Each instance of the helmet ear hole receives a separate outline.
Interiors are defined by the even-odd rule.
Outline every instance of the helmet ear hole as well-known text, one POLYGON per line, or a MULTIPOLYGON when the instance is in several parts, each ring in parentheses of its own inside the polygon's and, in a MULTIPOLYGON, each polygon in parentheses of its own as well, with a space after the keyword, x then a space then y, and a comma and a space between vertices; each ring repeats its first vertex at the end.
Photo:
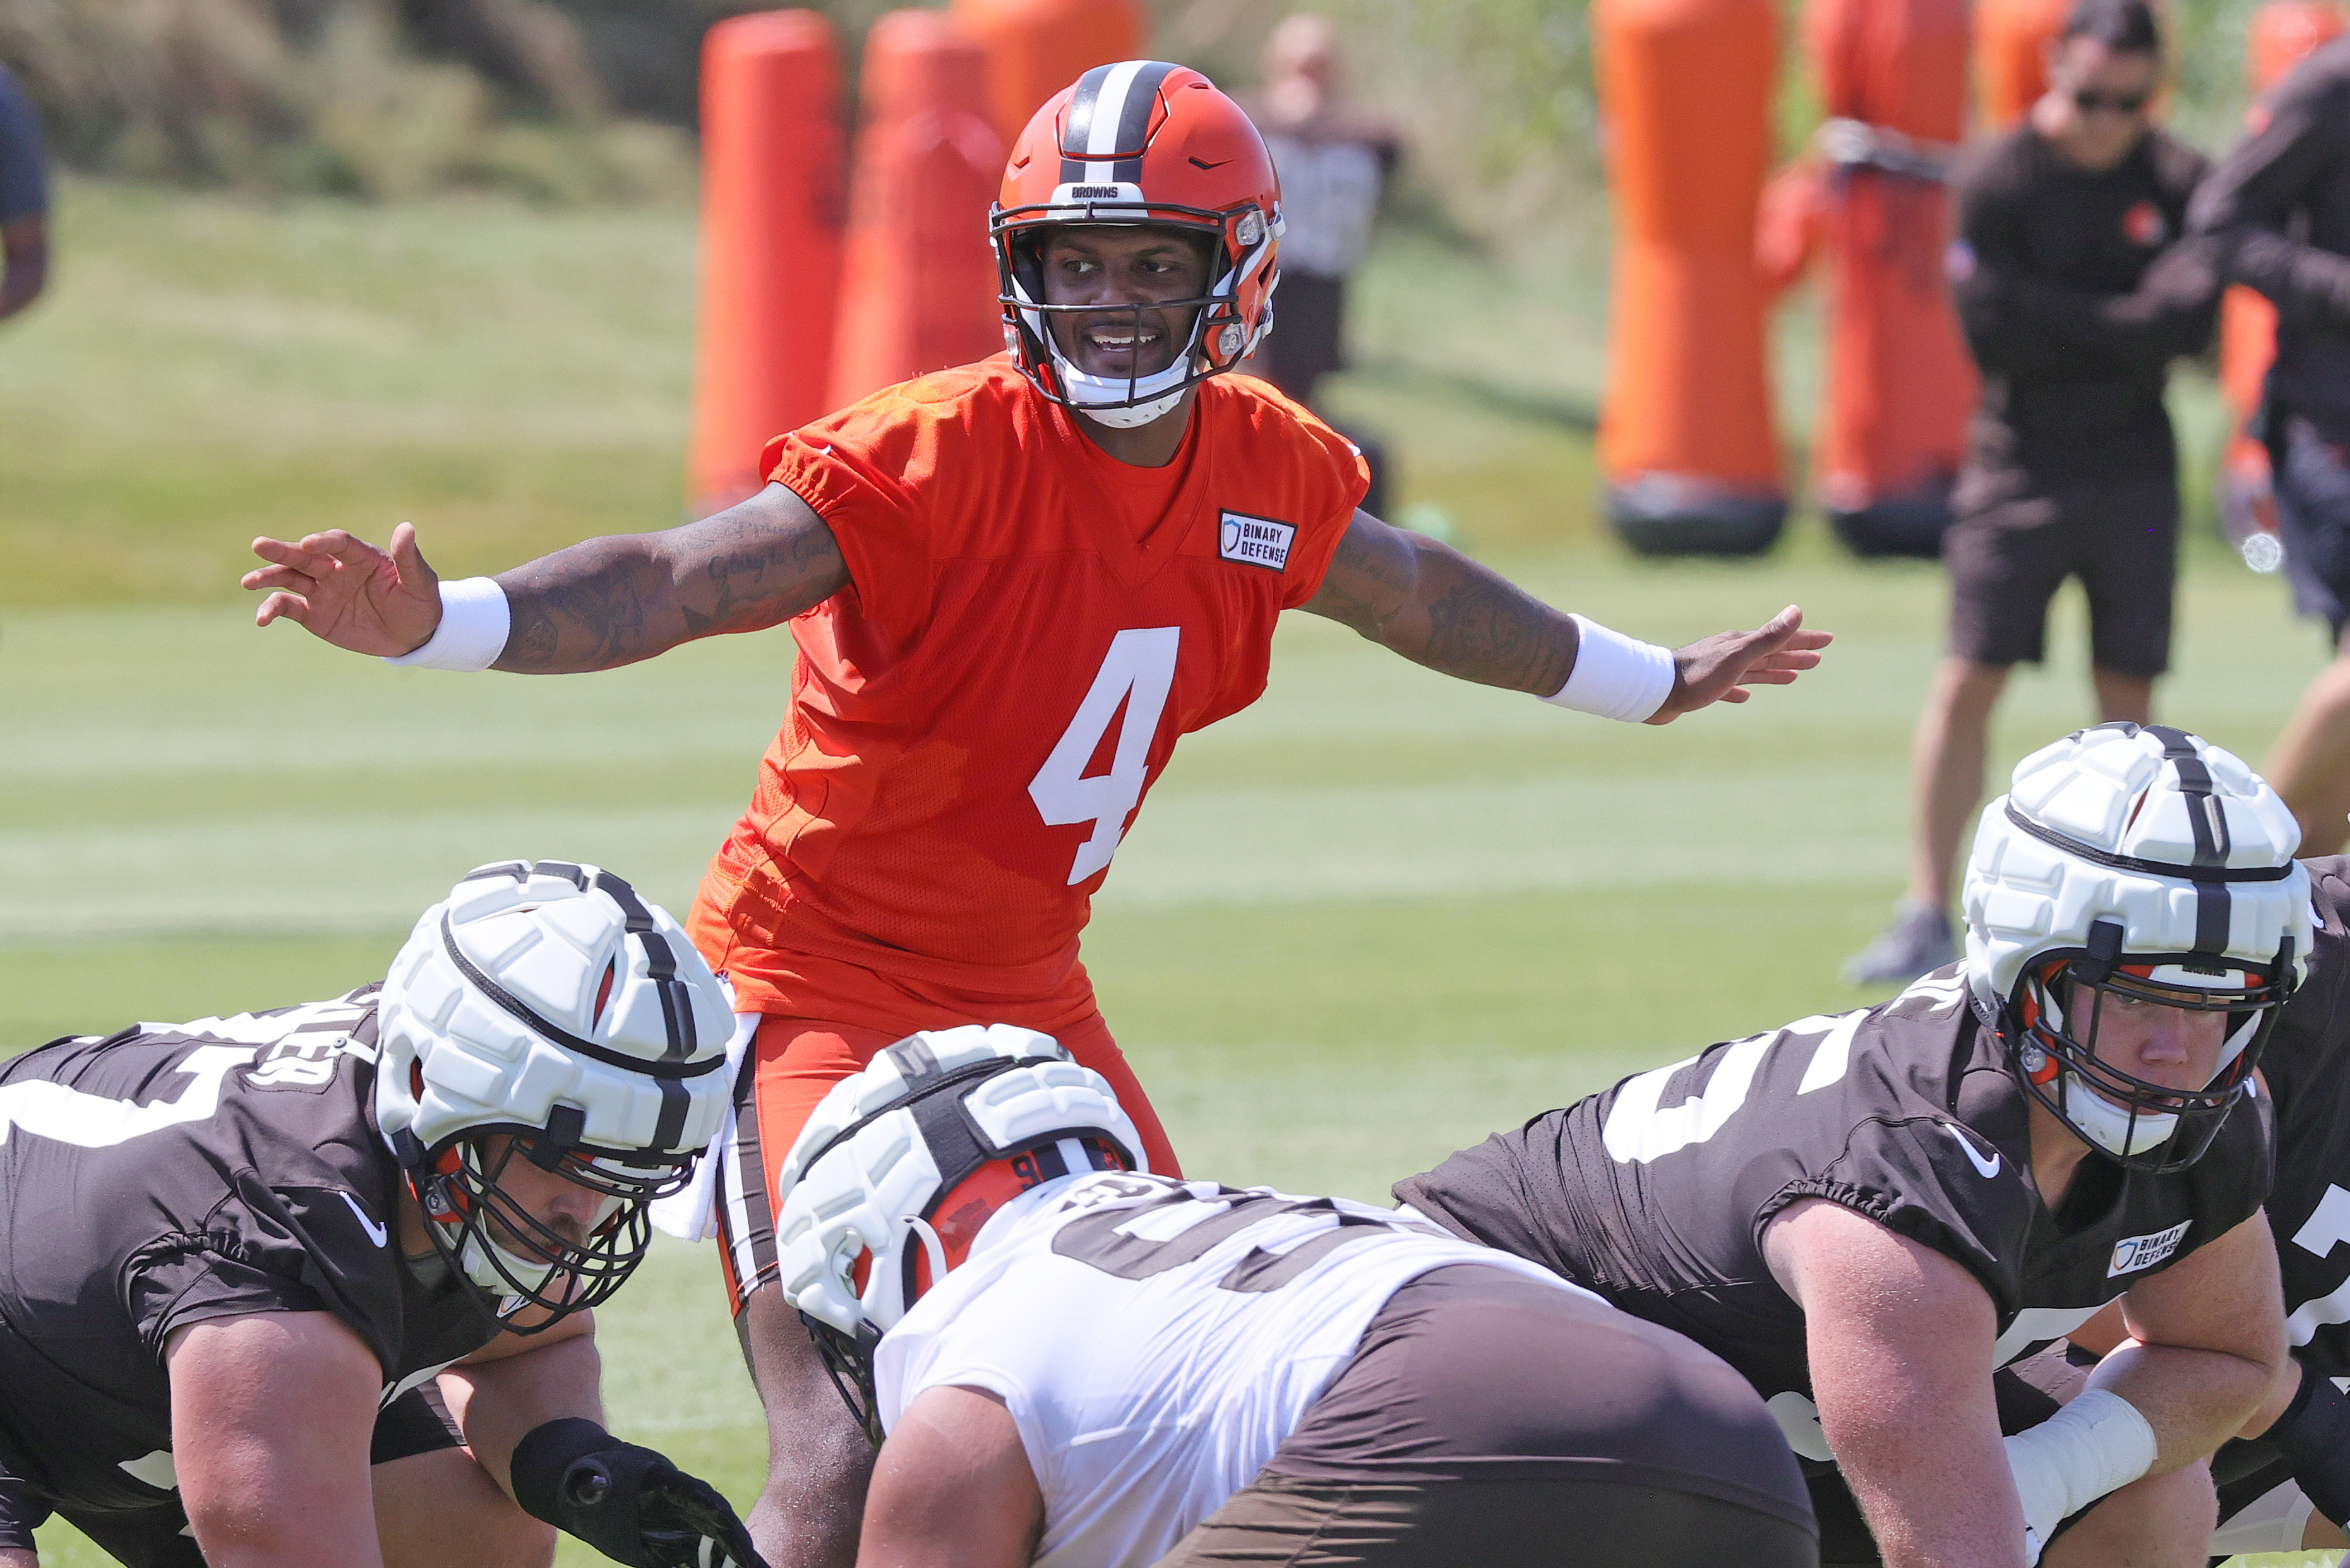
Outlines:
POLYGON ((596 995, 591 1013, 591 1024, 600 1023, 617 978, 617 960, 608 961, 596 995))

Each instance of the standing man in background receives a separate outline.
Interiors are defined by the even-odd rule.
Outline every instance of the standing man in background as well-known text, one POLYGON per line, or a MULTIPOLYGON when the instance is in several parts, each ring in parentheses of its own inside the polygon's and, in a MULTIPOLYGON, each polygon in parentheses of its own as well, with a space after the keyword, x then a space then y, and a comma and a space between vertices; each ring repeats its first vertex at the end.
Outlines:
MULTIPOLYGON (((1336 28, 1326 16, 1301 12, 1280 22, 1268 39, 1263 58, 1264 89, 1243 104, 1262 133, 1281 182, 1284 220, 1278 316, 1282 330, 1267 337, 1246 368, 1272 381, 1287 396, 1321 412, 1314 395, 1322 378, 1344 368, 1345 285, 1364 256, 1385 182, 1399 156, 1397 134, 1388 122, 1350 110, 1342 103, 1336 28)), ((1386 513, 1388 468, 1381 445, 1351 430, 1347 431, 1372 468, 1363 508, 1378 516, 1386 513)))
POLYGON ((2268 776, 2302 824, 2303 854, 2324 856, 2343 849, 2350 799, 2350 41, 2338 40, 2319 49, 2282 80, 2252 117, 2253 128, 2213 172, 2193 203, 2192 224, 2225 245, 2231 276, 2262 293, 2277 308, 2276 348, 2262 418, 2272 453, 2279 525, 2297 610, 2326 618, 2338 657, 2309 685, 2267 763, 2268 776))
POLYGON ((47 259, 47 216, 48 203, 45 157, 40 122, 31 101, 15 77, 0 65, 0 321, 17 314, 40 293, 46 282, 47 259))
POLYGON ((1982 150, 1959 179, 1959 234, 1950 260, 1957 306, 1985 382, 1943 552, 1952 586, 1951 639, 1917 727, 1913 751, 1916 808, 1911 877, 1892 926, 1845 967, 1853 983, 1905 982, 1956 958, 1950 914, 1954 859, 1982 793, 1990 719, 2013 664, 2043 660, 2047 605, 2067 576, 2079 576, 2089 598, 2095 690, 2101 721, 2149 722, 2153 681, 2168 667, 2178 509, 2175 439, 2163 401, 2168 362, 2207 344, 2218 307, 2216 247, 2207 241, 2177 244, 2206 160, 2148 122, 2162 68, 2158 25, 2145 0, 2078 0, 2049 57, 2050 87, 2020 128, 1982 150))

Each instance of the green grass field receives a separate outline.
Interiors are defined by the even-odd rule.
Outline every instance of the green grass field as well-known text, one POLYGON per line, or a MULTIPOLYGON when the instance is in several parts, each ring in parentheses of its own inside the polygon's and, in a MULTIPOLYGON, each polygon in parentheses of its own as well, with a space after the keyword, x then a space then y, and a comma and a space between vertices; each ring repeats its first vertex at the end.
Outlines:
MULTIPOLYGON (((623 672, 540 680, 399 671, 322 649, 291 626, 256 633, 229 584, 249 534, 336 522, 378 534, 409 515, 449 570, 493 569, 547 543, 673 517, 688 358, 690 226, 682 213, 545 215, 485 204, 261 211, 212 200, 71 186, 57 296, 0 342, 0 1055, 59 1033, 310 999, 379 975, 413 916, 471 864, 519 854, 598 860, 677 909, 741 805, 785 697, 790 647, 780 632, 702 644, 623 672)), ((1570 336, 1517 389, 1566 401, 1596 385, 1570 286, 1514 303, 1491 281, 1451 296, 1480 384, 1430 375, 1431 344, 1397 320, 1346 389, 1349 410, 1399 438, 1409 498, 1447 504, 1484 556, 1549 598, 1672 643, 1801 602, 1840 642, 1801 686, 1659 729, 1608 724, 1429 676, 1324 623, 1292 618, 1263 702, 1185 743, 1121 852, 1086 946, 1107 1012, 1196 1173, 1367 1197, 1493 1129, 1711 1042, 1860 1000, 1834 971, 1879 922, 1902 877, 1907 732, 1939 639, 1944 596, 1932 568, 1856 566, 1804 529, 1777 558, 1749 566, 1634 565, 1592 535, 1588 439, 1548 411, 1503 412, 1496 334, 1555 318, 1570 336)), ((765 1449, 707 1251, 666 1243, 602 1320, 613 1422, 749 1501, 765 1449)), ((2205 546, 2189 550, 2178 664, 2163 712, 2257 761, 2322 654, 2318 633, 2286 618, 2281 587, 2205 546)), ((2065 599, 2048 671, 2020 676, 1997 730, 1999 767, 2084 720, 2086 685, 2077 603, 2065 599)), ((1393 246, 1367 290, 1377 327, 1418 275, 1476 281, 1476 263, 1422 245, 1393 246)), ((70 1530, 47 1527, 44 1561, 77 1568, 104 1561, 70 1530)))

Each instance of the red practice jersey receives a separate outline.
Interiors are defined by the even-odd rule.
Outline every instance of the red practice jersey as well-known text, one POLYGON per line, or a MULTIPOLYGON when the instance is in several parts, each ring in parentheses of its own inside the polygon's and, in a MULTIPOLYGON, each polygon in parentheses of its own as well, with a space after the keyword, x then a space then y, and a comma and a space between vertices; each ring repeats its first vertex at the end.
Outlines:
POLYGON ((808 502, 837 536, 853 584, 791 624, 798 652, 788 713, 764 761, 752 805, 711 864, 693 915, 692 934, 714 967, 731 971, 743 1008, 791 1012, 803 1002, 765 977, 793 971, 762 956, 800 953, 850 962, 911 983, 961 986, 1004 996, 1050 994, 1075 972, 1077 937, 1123 834, 1180 735, 1239 711, 1263 693, 1277 613, 1313 597, 1367 484, 1367 469, 1345 439, 1263 382, 1232 375, 1201 383, 1182 448, 1165 469, 1141 469, 1109 458, 1001 357, 891 388, 770 443, 762 471, 808 502))

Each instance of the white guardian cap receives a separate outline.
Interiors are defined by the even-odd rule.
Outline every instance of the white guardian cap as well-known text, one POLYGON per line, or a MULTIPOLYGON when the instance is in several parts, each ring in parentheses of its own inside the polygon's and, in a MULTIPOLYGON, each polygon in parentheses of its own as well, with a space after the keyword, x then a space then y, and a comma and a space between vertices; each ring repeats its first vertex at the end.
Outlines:
POLYGON ((380 1004, 376 1117, 425 1214, 428 1232, 448 1264, 502 1302, 502 1318, 532 1305, 552 1314, 522 1333, 608 1299, 641 1259, 650 1241, 646 1205, 682 1186, 720 1123, 731 1088, 722 1069, 733 1024, 730 997, 671 917, 608 870, 561 861, 509 862, 477 867, 421 918, 385 980, 380 1004), (501 1189, 500 1176, 516 1156, 588 1188, 604 1198, 599 1220, 585 1241, 567 1240, 501 1189))
POLYGON ((2296 821, 2274 792, 2233 754, 2175 728, 2110 722, 2079 732, 2027 757, 2015 768, 2010 793, 1991 802, 1981 817, 1964 879, 1965 976, 1976 1012, 2002 1039, 2021 1085, 2077 1136, 2126 1165, 2159 1172, 2182 1168, 2202 1155, 2230 1109, 2251 1090, 2252 1068, 2280 1011, 2304 971, 2313 935, 2308 875, 2292 857, 2300 841, 2296 821), (2217 1074, 2200 1089, 2184 1091, 2138 1078, 2096 1058, 2095 1043, 2104 1009, 2117 1002, 2227 1014, 2217 1074))
POLYGON ((871 1350, 922 1293, 966 1259, 985 1221, 1014 1197, 1055 1178, 1094 1170, 1147 1170, 1140 1137, 1104 1077, 1075 1063, 1052 1037, 1014 1025, 972 1025, 916 1033, 883 1050, 868 1067, 834 1085, 809 1119, 778 1172, 777 1249, 782 1289, 810 1330, 837 1389, 877 1445, 880 1441, 871 1384, 871 1350))

